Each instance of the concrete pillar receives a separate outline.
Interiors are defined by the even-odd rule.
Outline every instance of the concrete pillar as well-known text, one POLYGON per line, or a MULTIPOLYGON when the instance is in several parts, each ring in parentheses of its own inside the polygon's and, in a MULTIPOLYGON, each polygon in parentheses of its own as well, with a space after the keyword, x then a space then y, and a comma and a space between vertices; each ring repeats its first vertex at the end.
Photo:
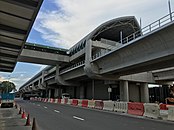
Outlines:
POLYGON ((85 65, 88 64, 90 64, 92 57, 92 41, 87 41, 87 43, 85 49, 85 65))
POLYGON ((129 102, 129 96, 128 85, 128 81, 120 81, 120 100, 123 101, 129 102))
POLYGON ((51 98, 51 89, 49 89, 48 92, 48 98, 51 98))
POLYGON ((62 95, 62 91, 61 86, 59 86, 58 91, 58 96, 60 99, 62 95))
POLYGON ((92 99, 95 99, 95 80, 92 80, 92 99))
POLYGON ((140 95, 141 93, 140 98, 141 96, 141 102, 149 103, 149 96, 148 83, 141 83, 140 89, 141 91, 140 95))
POLYGON ((59 92, 58 91, 60 90, 56 89, 55 90, 54 97, 58 97, 59 96, 59 92))
POLYGON ((84 86, 80 86, 80 99, 84 99, 84 86))

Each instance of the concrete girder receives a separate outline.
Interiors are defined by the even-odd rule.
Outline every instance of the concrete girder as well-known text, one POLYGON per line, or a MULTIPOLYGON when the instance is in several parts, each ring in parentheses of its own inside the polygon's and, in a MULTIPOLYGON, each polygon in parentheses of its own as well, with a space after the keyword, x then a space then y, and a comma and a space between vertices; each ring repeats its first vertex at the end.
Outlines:
POLYGON ((120 75, 118 76, 132 74, 149 71, 155 70, 168 67, 174 66, 174 61, 173 63, 174 57, 174 36, 173 38, 174 32, 174 22, 173 22, 169 24, 148 34, 136 39, 128 44, 124 45, 121 47, 115 50, 108 53, 108 54, 94 60, 91 62, 98 65, 100 69, 98 73, 102 75, 107 74, 120 75))

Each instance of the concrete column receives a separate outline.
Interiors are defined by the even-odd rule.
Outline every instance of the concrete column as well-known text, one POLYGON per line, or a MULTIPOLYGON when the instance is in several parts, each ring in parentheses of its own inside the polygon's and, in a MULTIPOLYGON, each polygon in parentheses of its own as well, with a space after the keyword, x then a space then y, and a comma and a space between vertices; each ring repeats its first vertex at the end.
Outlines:
POLYGON ((84 99, 84 86, 80 86, 80 99, 84 99))
POLYGON ((58 91, 58 97, 61 98, 62 94, 61 86, 59 86, 58 91))
POLYGON ((48 92, 48 98, 51 98, 51 89, 49 89, 48 92))
POLYGON ((128 85, 128 81, 120 81, 120 100, 123 101, 129 102, 129 96, 128 85))
POLYGON ((92 55, 92 41, 87 41, 87 43, 85 49, 85 64, 90 64, 92 57, 91 59, 92 55))
POLYGON ((141 96, 140 94, 141 99, 141 103, 142 102, 148 103, 149 101, 149 96, 148 83, 141 83, 140 89, 141 91, 141 96))
POLYGON ((92 80, 92 99, 95 99, 95 80, 92 80))
POLYGON ((60 90, 56 89, 55 90, 54 97, 58 97, 59 96, 59 92, 58 91, 60 90))

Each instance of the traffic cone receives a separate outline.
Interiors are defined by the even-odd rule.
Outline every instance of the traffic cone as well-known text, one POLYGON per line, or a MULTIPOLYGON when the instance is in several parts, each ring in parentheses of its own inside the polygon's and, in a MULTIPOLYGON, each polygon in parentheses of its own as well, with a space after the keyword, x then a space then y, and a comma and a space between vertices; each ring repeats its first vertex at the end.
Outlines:
POLYGON ((30 118, 29 114, 28 114, 25 126, 31 126, 30 119, 30 118))
POLYGON ((32 130, 37 130, 37 127, 35 118, 33 118, 32 130))
POLYGON ((15 102, 15 107, 17 110, 18 107, 16 103, 15 102))
POLYGON ((21 118, 24 119, 26 119, 26 115, 24 111, 23 112, 21 118))
POLYGON ((22 111, 21 106, 18 114, 22 114, 22 111))

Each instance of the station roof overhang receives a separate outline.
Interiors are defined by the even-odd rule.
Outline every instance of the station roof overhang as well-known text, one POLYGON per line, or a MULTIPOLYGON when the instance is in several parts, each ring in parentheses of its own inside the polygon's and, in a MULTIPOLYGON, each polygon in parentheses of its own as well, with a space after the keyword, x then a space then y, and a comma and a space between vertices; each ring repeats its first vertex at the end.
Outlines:
POLYGON ((38 13, 43 1, 44 0, 1 0, 0 3, 0 71, 7 72, 12 72, 17 62, 17 59, 21 52, 23 48, 28 36, 31 29, 38 13))

